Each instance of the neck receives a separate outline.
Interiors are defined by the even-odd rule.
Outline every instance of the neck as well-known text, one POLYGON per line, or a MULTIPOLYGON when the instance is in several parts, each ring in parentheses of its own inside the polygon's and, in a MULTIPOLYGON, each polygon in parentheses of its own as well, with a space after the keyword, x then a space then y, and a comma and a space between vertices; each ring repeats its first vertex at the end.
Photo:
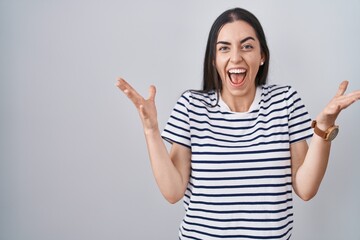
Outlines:
POLYGON ((223 100, 233 113, 234 112, 248 112, 255 98, 256 92, 256 88, 254 88, 253 91, 252 91, 246 95, 242 96, 240 95, 238 96, 225 94, 221 93, 222 100, 223 100))

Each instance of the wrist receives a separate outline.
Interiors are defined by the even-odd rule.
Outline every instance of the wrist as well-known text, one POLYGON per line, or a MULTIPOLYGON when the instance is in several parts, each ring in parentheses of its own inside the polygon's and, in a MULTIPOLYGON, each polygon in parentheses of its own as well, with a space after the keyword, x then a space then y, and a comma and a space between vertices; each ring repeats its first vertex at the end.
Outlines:
POLYGON ((311 126, 314 130, 314 133, 326 141, 331 142, 337 135, 339 131, 339 127, 333 124, 329 126, 329 123, 325 124, 324 123, 319 125, 317 121, 315 120, 313 120, 311 124, 311 126))
POLYGON ((335 119, 330 118, 323 114, 320 114, 316 117, 315 122, 316 120, 316 125, 320 130, 325 131, 331 127, 335 125, 335 119))
POLYGON ((155 126, 151 128, 144 128, 144 133, 146 137, 149 137, 160 134, 160 130, 159 130, 158 126, 155 126))

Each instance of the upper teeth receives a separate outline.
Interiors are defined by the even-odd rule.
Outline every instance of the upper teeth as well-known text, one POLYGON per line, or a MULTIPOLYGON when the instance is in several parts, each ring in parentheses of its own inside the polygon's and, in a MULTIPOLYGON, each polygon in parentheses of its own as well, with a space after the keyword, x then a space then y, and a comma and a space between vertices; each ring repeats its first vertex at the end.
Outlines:
POLYGON ((240 73, 244 73, 247 71, 244 69, 230 69, 229 72, 230 73, 238 74, 240 73))

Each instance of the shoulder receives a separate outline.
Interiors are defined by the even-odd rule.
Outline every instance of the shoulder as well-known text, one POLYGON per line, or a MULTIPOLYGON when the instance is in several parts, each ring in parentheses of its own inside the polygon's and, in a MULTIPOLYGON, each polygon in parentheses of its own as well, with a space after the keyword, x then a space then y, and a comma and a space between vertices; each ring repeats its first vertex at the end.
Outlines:
POLYGON ((209 106, 213 106, 217 104, 217 99, 218 97, 215 91, 205 92, 198 91, 194 90, 186 90, 181 96, 179 100, 180 101, 185 101, 187 104, 196 105, 204 106, 203 105, 209 106))
POLYGON ((275 104, 279 106, 284 106, 291 107, 297 104, 302 104, 302 100, 299 95, 298 93, 292 86, 288 85, 282 85, 274 84, 272 85, 263 85, 262 88, 263 88, 262 93, 261 100, 266 106, 275 104))
POLYGON ((262 85, 263 93, 263 95, 273 95, 286 93, 293 89, 290 85, 282 85, 276 84, 273 84, 269 85, 262 85))
POLYGON ((294 90, 291 86, 287 85, 284 85, 272 84, 270 85, 262 85, 262 94, 261 96, 264 101, 268 101, 278 99, 288 99, 289 95, 291 95, 294 91, 294 90))

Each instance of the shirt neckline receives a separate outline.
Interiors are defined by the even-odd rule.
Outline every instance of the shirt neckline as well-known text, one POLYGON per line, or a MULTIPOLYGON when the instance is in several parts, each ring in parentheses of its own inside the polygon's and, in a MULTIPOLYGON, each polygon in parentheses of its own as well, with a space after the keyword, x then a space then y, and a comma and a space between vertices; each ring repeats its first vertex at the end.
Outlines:
POLYGON ((223 100, 221 96, 221 94, 219 94, 219 103, 218 103, 221 109, 226 110, 224 111, 229 112, 235 114, 247 114, 259 109, 259 105, 261 98, 262 91, 262 87, 260 86, 259 85, 256 89, 256 91, 254 99, 248 111, 244 112, 236 112, 232 111, 229 107, 223 100))

